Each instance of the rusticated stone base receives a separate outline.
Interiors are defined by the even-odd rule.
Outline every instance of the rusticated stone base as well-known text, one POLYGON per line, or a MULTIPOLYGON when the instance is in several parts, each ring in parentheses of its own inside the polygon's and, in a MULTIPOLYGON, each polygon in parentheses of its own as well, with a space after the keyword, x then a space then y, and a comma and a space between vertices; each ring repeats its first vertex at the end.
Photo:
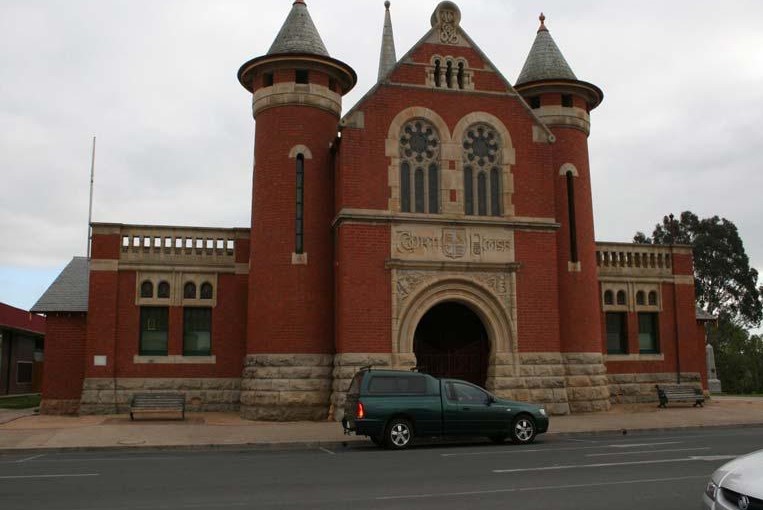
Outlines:
POLYGON ((134 393, 169 392, 177 392, 186 394, 186 411, 238 411, 239 405, 241 380, 237 378, 116 378, 116 389, 112 378, 88 378, 84 380, 81 401, 79 405, 79 414, 105 414, 129 412, 129 404, 134 393))
POLYGON ((246 419, 271 421, 324 420, 328 418, 332 383, 333 355, 327 354, 259 354, 246 356, 241 387, 241 416, 246 419))
POLYGON ((606 372, 606 367, 603 362, 603 357, 601 353, 562 353, 565 371, 565 384, 567 388, 567 395, 571 412, 576 413, 605 411, 610 409, 610 390, 606 372))
MULTIPOLYGON (((607 374, 609 385, 612 403, 657 403, 658 399, 655 385, 673 385, 677 383, 676 373, 636 373, 632 374, 607 374)), ((702 389, 700 373, 681 373, 681 383, 702 389)))
POLYGON ((76 415, 79 413, 80 401, 75 399, 74 400, 68 399, 41 399, 39 414, 54 415, 76 415))
POLYGON ((340 422, 344 415, 344 404, 346 400, 346 394, 352 379, 359 369, 366 366, 370 366, 376 368, 391 368, 392 364, 392 354, 370 353, 342 353, 334 355, 333 380, 332 385, 330 417, 340 422))
POLYGON ((568 403, 564 377, 565 373, 561 357, 558 353, 522 353, 518 355, 507 353, 499 353, 491 356, 486 384, 486 388, 499 397, 514 400, 544 404, 548 412, 555 415, 569 414, 570 410, 568 403))

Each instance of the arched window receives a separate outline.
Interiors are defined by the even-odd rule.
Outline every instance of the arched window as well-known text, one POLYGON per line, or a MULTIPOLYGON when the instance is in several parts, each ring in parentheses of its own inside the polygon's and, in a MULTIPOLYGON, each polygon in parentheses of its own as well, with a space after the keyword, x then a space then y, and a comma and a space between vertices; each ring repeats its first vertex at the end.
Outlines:
POLYGON ((645 293, 642 291, 638 291, 636 295, 636 304, 639 305, 645 305, 645 293))
POLYGON ((146 281, 142 282, 140 289, 140 296, 143 298, 153 298, 153 283, 147 279, 146 281))
POLYGON ((400 155, 401 159, 400 174, 400 207, 402 212, 433 213, 439 213, 439 163, 440 145, 439 136, 433 125, 423 119, 416 119, 404 125, 400 139, 400 155))
POLYGON ((200 290, 200 298, 203 299, 212 299, 213 295, 213 289, 212 285, 208 282, 205 282, 201 285, 200 290))
POLYGON ((626 305, 627 303, 626 295, 625 291, 621 290, 617 292, 617 304, 620 305, 626 305))
POLYGON ((651 291, 648 295, 648 304, 651 306, 657 306, 657 294, 655 291, 651 291))
POLYGON ((607 290, 604 294, 604 304, 606 305, 610 305, 614 304, 613 293, 611 290, 607 290))
POLYGON ((184 286, 184 290, 183 297, 186 299, 196 299, 196 285, 192 282, 187 282, 184 286))
POLYGON ((464 185, 464 194, 465 214, 470 215, 476 214, 482 216, 501 216, 502 212, 501 202, 502 188, 500 163, 502 147, 501 141, 495 129, 485 124, 476 124, 467 129, 463 141, 464 185))
POLYGON ((158 298, 169 298, 170 296, 170 286, 168 282, 164 281, 163 281, 159 283, 157 290, 158 298))

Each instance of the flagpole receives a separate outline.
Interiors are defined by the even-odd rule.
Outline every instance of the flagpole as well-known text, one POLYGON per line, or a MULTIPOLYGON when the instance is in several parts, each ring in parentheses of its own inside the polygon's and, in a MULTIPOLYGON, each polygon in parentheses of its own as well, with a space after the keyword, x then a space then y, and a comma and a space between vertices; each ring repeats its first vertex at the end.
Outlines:
POLYGON ((91 224, 92 222, 93 193, 94 177, 95 148, 96 144, 96 138, 97 137, 93 136, 91 161, 90 184, 89 209, 88 218, 87 250, 87 258, 90 259, 91 252, 92 230, 91 224))

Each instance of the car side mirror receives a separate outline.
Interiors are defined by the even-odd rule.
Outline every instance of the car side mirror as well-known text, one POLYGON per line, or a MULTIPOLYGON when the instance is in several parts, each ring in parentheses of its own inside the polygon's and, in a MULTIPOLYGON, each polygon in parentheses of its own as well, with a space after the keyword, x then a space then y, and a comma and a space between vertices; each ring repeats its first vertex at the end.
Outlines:
POLYGON ((486 403, 488 406, 493 404, 497 400, 492 395, 488 395, 487 398, 486 403))

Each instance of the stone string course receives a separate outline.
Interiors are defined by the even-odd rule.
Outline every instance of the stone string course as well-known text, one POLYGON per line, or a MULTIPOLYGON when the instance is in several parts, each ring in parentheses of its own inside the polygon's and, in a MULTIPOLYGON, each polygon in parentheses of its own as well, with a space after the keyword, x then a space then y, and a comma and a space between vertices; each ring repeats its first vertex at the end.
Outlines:
POLYGON ((241 379, 237 378, 117 378, 115 387, 113 378, 85 378, 83 385, 82 396, 79 405, 79 414, 100 414, 125 413, 129 411, 129 404, 134 393, 180 392, 186 394, 186 411, 239 411, 241 379))

